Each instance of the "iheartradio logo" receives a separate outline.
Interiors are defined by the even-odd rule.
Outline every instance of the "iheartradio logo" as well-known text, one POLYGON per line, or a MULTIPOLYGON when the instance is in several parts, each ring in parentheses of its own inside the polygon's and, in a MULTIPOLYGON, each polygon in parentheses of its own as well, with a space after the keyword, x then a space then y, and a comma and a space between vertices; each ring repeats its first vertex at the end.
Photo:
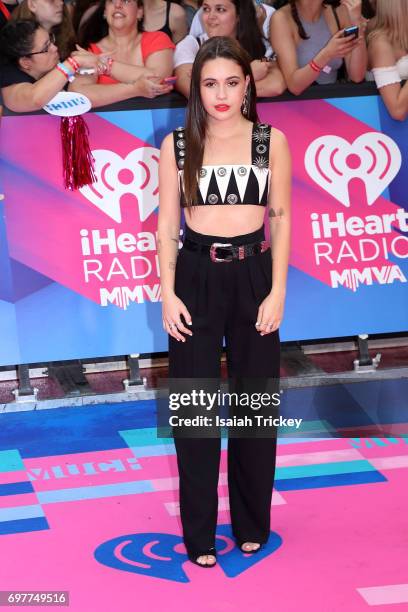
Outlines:
POLYGON ((135 196, 138 204, 140 220, 145 221, 158 206, 158 176, 159 150, 153 147, 145 146, 134 150, 124 158, 110 150, 101 149, 92 151, 95 161, 95 173, 97 177, 96 182, 80 189, 81 194, 85 197, 94 205, 119 224, 122 220, 121 205, 121 197, 129 194, 135 196))
POLYGON ((369 132, 360 136, 351 144, 342 137, 331 135, 319 137, 310 144, 305 155, 305 168, 311 178, 319 185, 346 207, 350 207, 350 202, 348 185, 350 180, 354 178, 360 179, 365 183, 368 205, 372 205, 396 176, 401 166, 402 160, 401 152, 396 144, 390 137, 378 132, 369 132))

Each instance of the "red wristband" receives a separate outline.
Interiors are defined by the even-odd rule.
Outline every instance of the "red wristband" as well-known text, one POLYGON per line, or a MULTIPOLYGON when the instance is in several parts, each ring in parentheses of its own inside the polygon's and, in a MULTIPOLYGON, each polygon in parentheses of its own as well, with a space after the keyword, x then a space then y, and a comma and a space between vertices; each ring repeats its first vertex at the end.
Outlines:
POLYGON ((68 57, 66 61, 69 63, 74 71, 74 72, 78 72, 78 71, 80 67, 78 62, 73 58, 72 57, 68 57))
POLYGON ((320 73, 322 69, 313 61, 315 60, 311 60, 309 63, 309 65, 312 69, 314 71, 320 73))

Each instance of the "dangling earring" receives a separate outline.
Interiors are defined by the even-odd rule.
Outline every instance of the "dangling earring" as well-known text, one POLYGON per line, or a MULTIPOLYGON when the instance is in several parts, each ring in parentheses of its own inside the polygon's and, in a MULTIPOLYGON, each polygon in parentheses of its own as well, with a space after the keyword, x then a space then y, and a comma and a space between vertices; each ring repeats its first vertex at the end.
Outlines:
POLYGON ((250 96, 248 88, 247 88, 244 95, 243 100, 241 107, 241 111, 244 116, 246 117, 248 116, 249 106, 249 98, 250 96))

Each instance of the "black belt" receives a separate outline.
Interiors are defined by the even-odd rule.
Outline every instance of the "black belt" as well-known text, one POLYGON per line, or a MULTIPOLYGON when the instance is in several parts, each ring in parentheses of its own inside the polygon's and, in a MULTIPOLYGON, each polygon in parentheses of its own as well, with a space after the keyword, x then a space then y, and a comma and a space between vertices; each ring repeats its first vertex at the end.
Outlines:
POLYGON ((215 242, 211 244, 203 244, 193 241, 188 238, 185 238, 183 245, 185 249, 196 252, 210 253, 211 261, 218 263, 219 262, 230 262, 234 259, 242 260, 249 256, 260 254, 266 251, 269 247, 269 243, 265 241, 242 245, 233 245, 230 243, 225 243, 215 242))

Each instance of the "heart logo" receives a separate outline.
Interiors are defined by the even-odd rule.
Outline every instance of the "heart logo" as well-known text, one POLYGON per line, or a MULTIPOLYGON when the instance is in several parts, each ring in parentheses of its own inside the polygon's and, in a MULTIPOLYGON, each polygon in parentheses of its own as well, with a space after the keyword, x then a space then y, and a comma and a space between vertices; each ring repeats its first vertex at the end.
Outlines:
POLYGON ((365 183, 368 205, 372 205, 383 192, 395 177, 400 169, 402 161, 401 153, 397 145, 390 137, 378 132, 370 132, 361 135, 351 144, 342 137, 331 135, 319 137, 310 144, 305 155, 305 168, 310 177, 319 185, 346 207, 350 207, 350 202, 348 186, 351 179, 358 178, 365 183))
POLYGON ((159 149, 152 147, 146 146, 137 148, 127 155, 125 159, 113 151, 104 149, 93 150, 92 154, 95 160, 95 173, 97 177, 97 181, 91 185, 86 186, 80 189, 81 194, 85 197, 94 205, 119 224, 122 220, 121 207, 121 197, 129 194, 136 197, 138 205, 140 218, 142 222, 146 220, 158 206, 158 175, 159 149))
MULTIPOLYGON (((151 532, 126 534, 101 543, 94 552, 94 557, 99 563, 117 570, 130 572, 146 576, 184 583, 188 583, 189 579, 184 569, 184 564, 188 558, 179 535, 169 533, 151 532)), ((233 543, 231 524, 217 525, 216 536, 216 547, 219 553, 218 564, 228 578, 235 578, 247 570, 276 552, 282 546, 282 538, 275 532, 271 532, 268 541, 256 555, 244 555, 233 543)))

